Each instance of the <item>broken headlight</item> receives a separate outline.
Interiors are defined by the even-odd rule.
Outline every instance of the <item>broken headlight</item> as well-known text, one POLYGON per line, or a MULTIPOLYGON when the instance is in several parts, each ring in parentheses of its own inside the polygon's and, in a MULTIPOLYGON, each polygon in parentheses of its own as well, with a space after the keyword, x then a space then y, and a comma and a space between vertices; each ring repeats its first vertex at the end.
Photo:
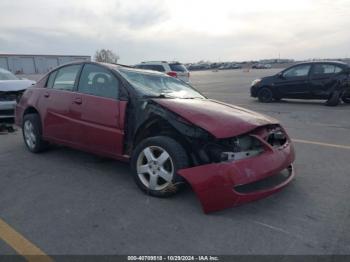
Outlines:
POLYGON ((207 147, 207 151, 210 158, 213 162, 218 162, 233 161, 252 157, 258 155, 264 151, 263 147, 260 141, 254 137, 249 135, 243 135, 245 136, 240 136, 228 139, 221 140, 214 144, 209 144, 207 147))

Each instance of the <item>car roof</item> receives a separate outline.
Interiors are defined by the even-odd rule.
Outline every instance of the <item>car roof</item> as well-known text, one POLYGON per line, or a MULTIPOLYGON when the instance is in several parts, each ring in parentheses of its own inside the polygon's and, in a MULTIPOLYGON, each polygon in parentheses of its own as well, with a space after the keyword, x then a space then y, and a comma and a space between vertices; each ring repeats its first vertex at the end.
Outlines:
POLYGON ((142 62, 138 65, 147 64, 183 64, 177 61, 144 61, 142 62))
POLYGON ((99 65, 112 70, 119 72, 120 69, 125 69, 131 71, 156 75, 160 75, 167 76, 167 75, 161 72, 151 70, 139 69, 131 66, 120 64, 115 64, 99 62, 89 61, 74 61, 64 64, 63 64, 55 68, 48 73, 49 74, 53 71, 55 71, 63 67, 71 65, 90 64, 92 64, 99 65))
POLYGON ((292 66, 307 64, 335 64, 343 67, 345 66, 349 67, 350 66, 346 63, 341 61, 333 61, 329 60, 325 61, 319 60, 321 61, 314 61, 304 62, 298 63, 292 66))

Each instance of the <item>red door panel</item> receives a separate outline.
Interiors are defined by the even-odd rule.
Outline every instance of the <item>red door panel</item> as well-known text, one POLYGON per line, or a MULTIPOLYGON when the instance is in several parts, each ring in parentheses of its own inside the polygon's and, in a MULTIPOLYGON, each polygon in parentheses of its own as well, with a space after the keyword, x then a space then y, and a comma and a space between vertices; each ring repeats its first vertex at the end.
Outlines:
POLYGON ((83 149, 93 152, 116 157, 120 157, 123 153, 124 125, 124 119, 126 104, 126 102, 113 99, 84 94, 75 93, 75 94, 72 98, 71 108, 70 106, 71 115, 74 116, 74 133, 78 136, 74 139, 77 139, 83 149))
POLYGON ((48 139, 60 141, 66 143, 75 143, 71 136, 72 132, 72 125, 71 121, 72 117, 69 110, 70 104, 72 100, 72 92, 68 91, 50 89, 46 89, 41 93, 41 97, 38 101, 39 105, 38 106, 41 110, 42 114, 43 126, 43 136, 48 139))

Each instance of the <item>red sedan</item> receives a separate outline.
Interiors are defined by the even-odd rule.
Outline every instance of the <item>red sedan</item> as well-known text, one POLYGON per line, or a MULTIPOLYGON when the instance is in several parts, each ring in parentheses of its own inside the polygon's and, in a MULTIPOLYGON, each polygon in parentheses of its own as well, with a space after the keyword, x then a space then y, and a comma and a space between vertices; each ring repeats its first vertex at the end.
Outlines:
POLYGON ((107 157, 130 162, 137 185, 145 192, 153 196, 164 197, 170 196, 178 192, 186 182, 190 184, 201 202, 204 212, 211 212, 268 196, 282 189, 293 179, 294 175, 292 164, 294 160, 294 150, 290 138, 276 120, 245 109, 206 98, 188 84, 158 72, 139 70, 123 66, 88 62, 67 64, 57 68, 46 75, 34 86, 26 90, 16 108, 16 124, 22 128, 25 145, 33 153, 43 152, 50 144, 59 144, 107 157))

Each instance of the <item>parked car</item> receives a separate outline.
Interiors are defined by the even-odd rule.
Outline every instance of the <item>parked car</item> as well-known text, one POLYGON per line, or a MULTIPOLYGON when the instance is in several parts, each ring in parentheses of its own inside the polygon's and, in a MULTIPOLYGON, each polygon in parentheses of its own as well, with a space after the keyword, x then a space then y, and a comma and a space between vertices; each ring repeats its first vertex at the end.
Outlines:
POLYGON ((135 68, 150 70, 152 70, 165 73, 170 76, 173 77, 177 78, 187 83, 189 82, 190 74, 186 67, 182 64, 178 62, 155 61, 154 61, 149 61, 151 62, 142 62, 142 63, 135 66, 135 68))
POLYGON ((284 98, 307 99, 324 99, 327 101, 325 105, 334 106, 338 105, 341 99, 346 103, 350 103, 350 66, 342 62, 308 62, 306 63, 301 63, 290 67, 275 75, 258 79, 253 81, 251 87, 251 97, 257 97, 260 102, 270 102, 284 98))
POLYGON ((269 64, 255 64, 251 67, 254 69, 270 69, 272 66, 269 64))
POLYGON ((17 102, 20 98, 25 89, 35 83, 34 81, 22 79, 19 78, 10 72, 4 69, 0 68, 0 130, 5 129, 12 131, 12 124, 14 123, 15 115, 15 106, 17 102))
POLYGON ((205 212, 211 212, 268 196, 284 188, 294 177, 293 165, 294 155, 293 145, 286 132, 277 120, 239 107, 208 99, 185 82, 155 71, 141 70, 115 65, 86 62, 78 62, 56 68, 46 75, 34 86, 25 91, 16 110, 16 124, 22 127, 24 142, 29 151, 36 153, 44 151, 49 143, 58 144, 124 161, 130 161, 135 180, 140 189, 152 196, 165 197, 175 194, 187 180, 198 196, 205 212))

